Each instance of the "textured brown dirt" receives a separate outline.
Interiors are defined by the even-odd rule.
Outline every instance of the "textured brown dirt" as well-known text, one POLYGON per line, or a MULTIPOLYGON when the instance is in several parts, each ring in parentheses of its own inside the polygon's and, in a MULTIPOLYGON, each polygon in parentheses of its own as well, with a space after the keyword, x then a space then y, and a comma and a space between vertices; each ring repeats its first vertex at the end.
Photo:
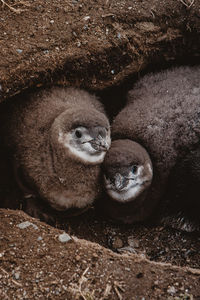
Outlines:
POLYGON ((57 82, 61 84, 81 86, 88 89, 101 90, 122 82, 128 75, 139 72, 150 65, 158 66, 181 59, 186 63, 193 58, 195 60, 199 57, 200 7, 200 1, 184 0, 162 0, 144 1, 100 0, 62 0, 48 1, 32 0, 28 1, 0 0, 0 100, 19 92, 28 87, 38 86, 57 82))
POLYGON ((72 237, 72 240, 65 243, 59 242, 59 236, 64 231, 60 231, 29 217, 21 211, 0 210, 1 221, 0 226, 0 299, 94 299, 187 299, 199 299, 200 295, 200 271, 196 269, 184 268, 175 267, 169 264, 154 263, 147 260, 141 256, 133 254, 125 255, 116 254, 94 243, 72 237), (22 229, 18 227, 19 224, 26 221, 33 223, 26 228, 22 229))

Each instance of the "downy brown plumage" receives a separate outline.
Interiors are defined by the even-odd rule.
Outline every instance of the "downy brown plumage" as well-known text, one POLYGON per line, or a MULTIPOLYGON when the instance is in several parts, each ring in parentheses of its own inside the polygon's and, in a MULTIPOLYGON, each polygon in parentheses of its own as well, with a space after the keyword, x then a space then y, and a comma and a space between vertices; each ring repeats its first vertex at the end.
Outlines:
MULTIPOLYGON (((133 88, 128 94, 128 100, 126 106, 117 116, 113 122, 112 127, 112 138, 114 142, 107 154, 104 162, 105 182, 105 188, 109 196, 102 204, 104 211, 116 219, 127 223, 131 223, 144 220, 151 216, 157 205, 165 195, 168 185, 168 181, 174 171, 176 164, 181 165, 180 161, 196 148, 200 140, 200 67, 180 67, 145 76, 135 84, 133 88), (136 160, 139 145, 133 144, 131 145, 130 140, 138 143, 147 150, 145 162, 136 160), (139 171, 141 166, 143 170, 147 170, 147 165, 150 166, 147 178, 139 171), (126 190, 128 196, 132 193, 132 197, 124 198, 123 194, 126 190), (110 176, 110 170, 114 168, 115 172, 110 176), (128 152, 129 154, 128 160, 125 159, 128 152), (152 165, 152 175, 150 171, 152 165)), ((163 200, 166 204, 169 201, 177 201, 177 214, 185 209, 177 199, 174 193, 172 198, 163 200)), ((191 206, 189 205, 190 199, 185 200, 192 211, 200 210, 199 200, 193 201, 191 206)), ((183 211, 184 217, 187 221, 187 211, 183 211)), ((185 225, 179 227, 188 230, 185 225)), ((175 186, 178 178, 174 179, 175 186)), ((185 186, 189 183, 186 181, 185 186)))
MULTIPOLYGON (((83 90, 71 88, 60 88, 56 87, 45 91, 41 91, 30 95, 24 96, 24 99, 15 99, 8 110, 6 118, 5 139, 5 144, 10 150, 15 170, 17 182, 27 198, 31 195, 44 199, 53 208, 60 211, 64 211, 72 208, 83 209, 92 203, 98 196, 101 190, 101 173, 100 166, 110 145, 110 131, 109 122, 106 116, 102 105, 96 97, 83 90)), ((37 216, 37 213, 33 211, 33 215, 37 216)))

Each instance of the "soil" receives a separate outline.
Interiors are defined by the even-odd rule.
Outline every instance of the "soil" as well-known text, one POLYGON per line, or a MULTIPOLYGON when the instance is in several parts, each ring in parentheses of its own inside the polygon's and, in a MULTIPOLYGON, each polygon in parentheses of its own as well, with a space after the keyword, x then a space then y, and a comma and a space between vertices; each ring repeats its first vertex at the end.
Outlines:
POLYGON ((72 85, 97 91, 116 86, 133 74, 137 74, 151 65, 158 67, 179 61, 185 63, 192 61, 197 62, 200 56, 199 52, 200 14, 200 2, 188 0, 151 0, 136 1, 108 0, 58 0, 52 1, 31 0, 27 1, 7 0, 0 0, 0 101, 22 91, 27 88, 55 83, 67 86, 72 85))
MULTIPOLYGON (((197 269, 175 267, 169 264, 157 263, 151 262, 141 255, 131 254, 117 254, 94 243, 63 234, 63 231, 56 229, 27 216, 26 214, 20 211, 4 210, 0 210, 1 221, 0 228, 0 299, 84 299, 88 300, 101 299, 114 299, 118 300, 123 299, 170 299, 200 299, 200 271, 197 269)), ((148 238, 150 233, 145 233, 148 238)))
POLYGON ((126 252, 139 254, 144 256, 152 261, 155 261, 169 263, 179 266, 187 266, 195 268, 200 268, 200 233, 188 233, 170 228, 166 228, 160 225, 149 225, 145 224, 135 225, 122 225, 112 223, 101 216, 93 209, 80 216, 74 217, 62 224, 58 218, 57 221, 57 227, 65 230, 71 234, 81 238, 89 240, 97 243, 118 253, 126 252))

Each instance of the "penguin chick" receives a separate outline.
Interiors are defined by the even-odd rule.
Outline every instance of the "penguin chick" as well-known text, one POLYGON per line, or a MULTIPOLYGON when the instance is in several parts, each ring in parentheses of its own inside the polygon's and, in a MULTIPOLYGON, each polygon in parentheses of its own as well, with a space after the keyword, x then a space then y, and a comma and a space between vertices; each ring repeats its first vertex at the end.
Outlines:
POLYGON ((122 202, 127 202, 131 199, 135 199, 138 194, 142 193, 151 182, 152 178, 152 168, 150 159, 148 154, 144 148, 137 143, 130 140, 117 140, 112 143, 112 146, 104 162, 107 167, 105 170, 104 177, 106 189, 111 197, 117 201, 122 202))
MULTIPOLYGON (((104 172, 107 177, 105 181, 105 189, 109 197, 102 203, 103 209, 110 217, 127 223, 143 221, 150 217, 166 192, 169 177, 178 159, 191 152, 199 142, 200 138, 200 127, 199 123, 200 113, 200 67, 180 67, 154 74, 150 74, 141 79, 128 94, 128 100, 126 106, 117 116, 113 122, 112 131, 113 145, 107 155, 104 162, 104 172), (145 153, 139 148, 141 144, 147 151, 144 162, 137 163, 138 152, 145 153)), ((178 211, 182 210, 180 201, 178 205, 178 211)), ((171 197, 170 201, 174 201, 171 197)))
MULTIPOLYGON (((131 223, 134 215, 134 219, 139 221, 141 217, 141 210, 138 215, 138 205, 140 206, 145 200, 146 193, 151 183, 153 175, 153 171, 150 158, 146 150, 142 146, 135 142, 127 139, 122 140, 116 140, 112 142, 111 147, 104 161, 104 182, 106 191, 110 198, 106 206, 106 214, 112 215, 112 218, 117 219, 126 223, 131 223)), ((143 216, 144 212, 142 212, 143 216)))
POLYGON ((52 89, 25 96, 24 99, 18 99, 18 101, 13 101, 9 109, 6 124, 6 142, 10 149, 12 154, 16 177, 18 183, 20 187, 24 192, 25 198, 30 198, 39 197, 43 199, 54 209, 60 211, 68 210, 71 208, 83 209, 92 204, 95 198, 97 198, 100 192, 101 174, 100 165, 103 161, 106 152, 109 148, 111 143, 109 122, 104 112, 102 105, 95 96, 91 95, 85 91, 72 88, 52 88, 52 89))

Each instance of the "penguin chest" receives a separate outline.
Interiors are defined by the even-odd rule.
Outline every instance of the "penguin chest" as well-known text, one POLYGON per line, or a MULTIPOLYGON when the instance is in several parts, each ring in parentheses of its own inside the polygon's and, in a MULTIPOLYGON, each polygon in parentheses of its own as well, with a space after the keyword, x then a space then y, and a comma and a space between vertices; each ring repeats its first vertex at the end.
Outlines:
POLYGON ((52 191, 49 196, 49 200, 52 207, 57 210, 65 210, 73 207, 78 208, 83 208, 91 204, 92 204, 93 201, 95 197, 95 192, 93 191, 84 191, 83 189, 81 194, 80 191, 72 190, 61 189, 56 191, 52 191))

